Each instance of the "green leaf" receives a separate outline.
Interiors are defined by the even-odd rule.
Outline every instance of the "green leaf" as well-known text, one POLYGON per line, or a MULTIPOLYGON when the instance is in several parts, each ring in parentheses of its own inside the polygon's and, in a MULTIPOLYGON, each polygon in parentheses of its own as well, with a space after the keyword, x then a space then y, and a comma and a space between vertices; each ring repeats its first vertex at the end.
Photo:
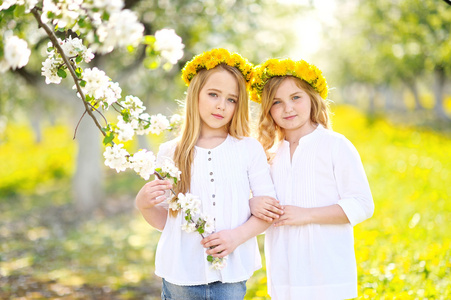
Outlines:
POLYGON ((107 133, 103 140, 103 144, 106 145, 110 145, 114 144, 112 143, 114 139, 114 133, 110 131, 110 132, 107 133))
POLYGON ((207 261, 212 262, 213 261, 213 257, 210 255, 207 256, 207 261))
POLYGON ((83 59, 80 55, 78 55, 75 60, 77 64, 81 62, 83 59))
POLYGON ((86 85, 86 81, 82 80, 80 82, 80 86, 83 87, 87 86, 86 85))
POLYGON ((78 20, 78 24, 81 28, 85 27, 86 24, 85 19, 86 18, 82 18, 78 20))
POLYGON ((81 78, 82 74, 82 70, 83 71, 81 68, 77 68, 76 67, 75 72, 78 78, 81 78))
POLYGON ((13 5, 7 9, 2 11, 4 13, 10 13, 14 11, 17 6, 18 5, 13 5))
POLYGON ((66 78, 67 76, 66 72, 65 71, 65 70, 60 68, 59 70, 58 68, 57 75, 62 78, 66 78))
POLYGON ((110 15, 105 11, 102 15, 102 19, 106 21, 108 21, 110 17, 110 15))
POLYGON ((14 14, 16 18, 20 18, 21 19, 25 13, 25 6, 23 5, 18 5, 15 7, 14 14))
POLYGON ((200 227, 196 230, 201 234, 205 233, 204 232, 204 229, 201 227, 200 227))

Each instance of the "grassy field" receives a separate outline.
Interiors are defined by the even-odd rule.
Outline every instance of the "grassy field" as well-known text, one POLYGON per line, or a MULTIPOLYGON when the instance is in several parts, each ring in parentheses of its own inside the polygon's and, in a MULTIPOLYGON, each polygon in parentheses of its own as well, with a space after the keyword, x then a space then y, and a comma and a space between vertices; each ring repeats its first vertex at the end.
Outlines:
MULTIPOLYGON (((160 234, 148 226, 133 207, 133 197, 144 181, 132 173, 116 173, 107 169, 107 199, 91 220, 80 224, 70 201, 70 177, 74 170, 75 148, 70 127, 50 127, 45 130, 42 143, 35 145, 28 127, 12 125, 0 137, 0 243, 0 299, 159 299, 160 281, 153 273, 155 248, 160 234)), ((370 182, 376 207, 374 217, 355 227, 355 241, 359 278, 359 299, 451 299, 451 183, 451 137, 422 129, 394 126, 382 119, 369 120, 360 112, 350 107, 334 107, 333 127, 335 131, 342 133, 352 141, 359 151, 370 182)), ((267 299, 265 271, 261 269, 249 281, 246 299, 267 299)))

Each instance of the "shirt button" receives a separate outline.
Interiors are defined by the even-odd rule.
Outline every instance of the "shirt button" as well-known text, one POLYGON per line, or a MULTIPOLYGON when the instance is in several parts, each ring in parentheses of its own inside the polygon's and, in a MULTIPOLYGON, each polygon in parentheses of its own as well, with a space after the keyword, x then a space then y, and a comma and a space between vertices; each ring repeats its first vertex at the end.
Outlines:
POLYGON ((211 161, 211 158, 208 158, 208 161, 211 161))
POLYGON ((213 202, 213 206, 215 206, 215 202, 213 202))
POLYGON ((211 151, 208 151, 208 154, 211 154, 211 151))
POLYGON ((210 172, 210 175, 213 175, 213 172, 210 172))
POLYGON ((214 179, 211 179, 211 182, 214 182, 214 179))
POLYGON ((215 198, 215 194, 214 195, 213 193, 212 198, 215 198))

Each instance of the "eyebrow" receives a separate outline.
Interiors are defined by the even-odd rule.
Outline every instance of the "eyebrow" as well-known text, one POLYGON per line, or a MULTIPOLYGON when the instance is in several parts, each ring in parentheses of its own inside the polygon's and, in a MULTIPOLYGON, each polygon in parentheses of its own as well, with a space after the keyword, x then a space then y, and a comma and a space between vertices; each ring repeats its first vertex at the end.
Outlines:
MULTIPOLYGON (((299 91, 294 93, 293 93, 289 96, 291 97, 295 95, 303 92, 304 91, 299 91)), ((275 97, 274 100, 278 99, 276 100, 282 100, 279 98, 275 97)))
MULTIPOLYGON (((214 91, 220 93, 222 93, 222 91, 214 88, 208 88, 207 91, 214 91)), ((234 94, 229 94, 232 96, 238 99, 238 96, 234 94)))

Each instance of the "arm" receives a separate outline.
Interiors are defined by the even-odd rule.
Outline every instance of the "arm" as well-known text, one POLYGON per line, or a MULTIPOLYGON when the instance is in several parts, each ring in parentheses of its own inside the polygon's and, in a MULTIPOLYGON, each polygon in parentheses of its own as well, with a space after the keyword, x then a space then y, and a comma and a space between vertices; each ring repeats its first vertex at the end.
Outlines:
POLYGON ((275 222, 274 226, 295 225, 304 225, 313 223, 316 224, 343 224, 350 223, 345 213, 339 204, 335 204, 330 206, 309 208, 304 208, 290 205, 284 206, 284 214, 275 222))
POLYGON ((145 184, 138 193, 135 200, 136 207, 138 208, 146 221, 153 227, 161 231, 163 230, 166 223, 167 215, 167 209, 164 207, 158 204, 162 203, 165 199, 164 195, 166 190, 172 188, 171 182, 164 180, 155 180, 145 184))
POLYGON ((215 257, 224 257, 231 253, 240 245, 252 238, 265 231, 270 225, 270 224, 263 221, 253 216, 251 216, 247 222, 240 226, 236 228, 228 230, 223 230, 219 232, 214 233, 207 237, 202 240, 201 243, 204 247, 208 249, 206 253, 215 257))
MULTIPOLYGON (((233 229, 220 231, 209 236, 200 242, 206 248, 214 248, 206 250, 206 253, 215 257, 223 257, 231 253, 240 245, 252 238, 265 231, 271 225, 252 215, 247 221, 241 225, 233 229)), ((275 196, 275 192, 270 174, 269 168, 263 148, 257 140, 248 138, 246 148, 249 154, 248 165, 248 177, 250 186, 253 196, 262 196, 262 198, 277 200, 267 196, 275 196)))
POLYGON ((252 215, 269 223, 276 221, 284 212, 278 200, 274 198, 265 196, 257 196, 250 199, 249 202, 252 215))
POLYGON ((371 217, 374 212, 374 204, 370 188, 358 151, 349 140, 344 138, 339 141, 333 154, 334 168, 334 176, 336 181, 338 194, 340 198, 337 203, 343 210, 352 225, 353 226, 371 217))
POLYGON ((283 207, 284 213, 275 224, 275 226, 292 225, 321 224, 345 224, 349 223, 353 226, 372 216, 374 209, 374 205, 368 182, 358 153, 355 148, 346 138, 338 140, 333 151, 333 175, 335 179, 338 193, 340 198, 337 203, 329 206, 322 207, 306 208, 294 206, 287 206, 283 207))

